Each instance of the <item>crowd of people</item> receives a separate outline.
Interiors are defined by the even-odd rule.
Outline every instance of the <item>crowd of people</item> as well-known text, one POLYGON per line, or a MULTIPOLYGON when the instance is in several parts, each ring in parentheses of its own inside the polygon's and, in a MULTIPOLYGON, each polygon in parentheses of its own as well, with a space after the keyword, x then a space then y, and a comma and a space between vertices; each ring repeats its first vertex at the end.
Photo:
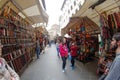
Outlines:
POLYGON ((89 43, 87 40, 85 44, 87 45, 86 46, 85 48, 83 43, 85 42, 85 41, 80 40, 78 37, 71 38, 59 36, 59 38, 58 36, 55 42, 56 44, 56 48, 58 57, 61 57, 63 62, 63 73, 65 71, 65 67, 64 67, 66 64, 66 59, 69 58, 67 59, 71 60, 71 65, 70 65, 73 70, 75 67, 75 63, 76 59, 82 62, 82 60, 84 64, 85 60, 87 61, 87 58, 91 59, 89 58, 94 57, 95 53, 94 44, 93 46, 93 41, 91 40, 89 40, 89 43))
POLYGON ((50 47, 51 45, 50 40, 46 38, 36 38, 36 42, 35 46, 36 44, 35 52, 36 50, 37 59, 39 59, 40 53, 43 53, 44 55, 45 51, 45 47, 47 46, 47 43, 50 47))
POLYGON ((77 46, 75 41, 71 40, 73 41, 67 41, 69 40, 65 37, 61 37, 57 39, 56 44, 56 48, 58 57, 62 57, 61 58, 63 62, 62 67, 63 72, 65 72, 66 66, 66 61, 68 57, 69 57, 71 61, 71 65, 70 65, 72 68, 73 70, 75 67, 75 59, 77 56, 77 52, 78 46, 77 46))
MULTIPOLYGON (((119 69, 120 63, 120 33, 118 33, 114 35, 111 42, 111 46, 110 46, 113 51, 113 48, 116 52, 116 56, 114 60, 112 61, 108 59, 108 64, 106 64, 106 66, 105 73, 98 79, 101 80, 119 80, 120 78, 120 74, 119 76, 120 71, 120 67, 119 69)), ((62 64, 62 72, 65 72, 66 68, 66 61, 69 56, 70 56, 71 60, 71 65, 70 65, 73 70, 75 67, 75 60, 78 54, 77 53, 78 46, 76 45, 76 41, 73 40, 69 42, 67 39, 68 38, 63 37, 59 37, 61 38, 57 39, 56 44, 56 48, 58 57, 61 57, 63 63, 62 64), (66 44, 69 43, 69 45, 66 44)), ((4 58, 1 57, 2 55, 2 49, 3 45, 0 43, 0 80, 20 80, 20 78, 18 74, 8 65, 4 58)), ((40 45, 38 38, 36 42, 36 48, 37 46, 36 50, 37 54, 37 58, 39 58, 40 52, 40 47, 39 43, 40 45)), ((43 41, 43 46, 45 45, 43 41)))
MULTIPOLYGON (((120 71, 120 67, 119 69, 120 63, 120 33, 116 33, 115 35, 114 33, 113 39, 112 37, 110 48, 111 46, 111 50, 115 50, 116 54, 116 56, 114 60, 113 61, 110 59, 107 60, 105 72, 103 74, 99 79, 100 80, 119 80, 120 78, 120 74, 119 76, 120 71)), ((75 66, 75 58, 76 58, 78 54, 77 53, 78 46, 77 46, 75 41, 72 40, 72 41, 68 43, 70 44, 68 48, 67 42, 68 44, 67 39, 68 38, 62 37, 58 39, 57 40, 56 45, 57 53, 58 57, 60 55, 63 62, 62 65, 62 69, 64 73, 66 69, 66 61, 69 55, 71 56, 71 66, 73 70, 75 66)))

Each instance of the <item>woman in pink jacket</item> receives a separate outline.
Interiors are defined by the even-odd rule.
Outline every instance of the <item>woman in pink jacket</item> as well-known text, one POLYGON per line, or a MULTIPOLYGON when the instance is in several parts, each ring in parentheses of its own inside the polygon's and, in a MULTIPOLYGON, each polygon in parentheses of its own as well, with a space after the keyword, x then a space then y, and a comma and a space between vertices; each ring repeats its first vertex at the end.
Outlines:
POLYGON ((60 54, 63 62, 62 67, 64 73, 65 71, 66 62, 68 55, 68 49, 66 43, 66 38, 62 38, 61 40, 60 38, 60 43, 59 48, 60 54))

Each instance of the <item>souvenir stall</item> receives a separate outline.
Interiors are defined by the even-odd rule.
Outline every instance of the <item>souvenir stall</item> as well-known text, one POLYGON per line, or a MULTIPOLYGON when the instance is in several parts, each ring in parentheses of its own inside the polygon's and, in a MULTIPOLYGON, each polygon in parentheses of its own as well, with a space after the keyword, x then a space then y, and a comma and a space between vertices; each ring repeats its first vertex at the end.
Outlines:
POLYGON ((12 3, 8 1, 2 8, 0 11, 0 39, 3 46, 2 51, 2 58, 3 56, 8 63, 17 73, 21 74, 23 70, 28 65, 32 59, 35 48, 34 50, 34 37, 32 37, 36 34, 34 34, 34 30, 30 24, 30 21, 21 17, 17 12, 18 10, 12 3))
MULTIPOLYGON (((72 18, 73 17, 84 17, 86 16, 96 23, 99 27, 100 29, 99 31, 95 31, 96 32, 95 33, 99 33, 98 36, 99 49, 95 54, 97 55, 98 59, 98 68, 97 72, 99 75, 99 71, 101 73, 104 73, 106 67, 105 67, 108 62, 108 61, 112 61, 113 60, 115 56, 115 52, 112 50, 110 50, 110 44, 112 36, 117 32, 119 32, 120 30, 119 25, 120 27, 120 15, 119 17, 120 11, 120 0, 97 0, 99 1, 88 0, 88 1, 86 0, 84 4, 80 9, 80 10, 75 13, 77 14, 73 14, 72 18)), ((92 30, 93 33, 90 34, 94 34, 94 30, 93 32, 92 30)), ((89 29, 91 29, 90 27, 89 29)))
POLYGON ((110 14, 106 13, 108 12, 103 12, 105 13, 100 14, 100 21, 101 27, 100 25, 101 30, 100 41, 99 49, 99 53, 100 57, 99 55, 98 68, 97 73, 99 74, 104 73, 104 72, 106 68, 105 68, 107 63, 109 62, 107 61, 111 61, 111 63, 114 59, 115 55, 115 51, 110 49, 110 41, 112 40, 112 36, 117 32, 120 32, 120 12, 114 12, 110 14), (102 66, 99 66, 100 65, 102 66))
POLYGON ((45 47, 48 43, 48 39, 49 41, 48 37, 48 33, 46 29, 41 26, 35 28, 36 38, 38 38, 40 43, 40 51, 44 50, 43 49, 43 40, 45 45, 45 47))
POLYGON ((64 29, 64 31, 68 33, 77 44, 79 48, 77 52, 78 52, 78 57, 76 58, 80 61, 85 63, 88 62, 95 57, 95 51, 99 50, 98 49, 98 43, 99 45, 98 40, 98 35, 96 34, 100 33, 100 30, 98 26, 92 21, 87 17, 75 17, 71 18, 69 23, 68 24, 64 29))

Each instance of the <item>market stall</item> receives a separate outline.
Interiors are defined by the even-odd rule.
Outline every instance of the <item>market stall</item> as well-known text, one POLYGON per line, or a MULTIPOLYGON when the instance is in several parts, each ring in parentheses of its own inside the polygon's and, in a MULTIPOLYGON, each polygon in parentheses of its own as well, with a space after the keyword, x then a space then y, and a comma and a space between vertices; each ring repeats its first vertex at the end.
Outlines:
POLYGON ((98 36, 99 45, 99 49, 96 53, 98 56, 98 68, 97 72, 99 75, 99 71, 101 73, 104 73, 105 69, 105 66, 108 62, 108 60, 113 60, 115 56, 115 52, 112 50, 110 50, 110 44, 112 37, 115 33, 120 32, 120 26, 119 28, 120 24, 120 0, 97 0, 99 1, 93 0, 88 0, 87 2, 86 0, 84 4, 77 13, 76 11, 76 14, 73 14, 73 17, 80 17, 78 16, 82 17, 86 16, 98 25, 100 29, 99 33, 101 33, 98 36))
POLYGON ((98 34, 100 34, 100 28, 92 21, 87 17, 75 17, 71 18, 69 23, 67 25, 63 30, 66 32, 63 32, 69 34, 73 40, 74 42, 75 40, 79 48, 78 50, 78 54, 79 54, 77 58, 79 61, 85 62, 89 62, 91 57, 92 60, 93 56, 95 56, 95 51, 99 50, 98 49, 98 43, 99 45, 98 40, 98 34), (95 41, 95 45, 94 43, 95 41))
POLYGON ((21 74, 26 67, 31 61, 33 58, 34 53, 35 55, 35 45, 36 37, 35 30, 32 26, 33 24, 46 21, 47 23, 47 16, 44 21, 42 17, 39 17, 44 15, 40 15, 41 11, 39 11, 41 7, 40 6, 35 0, 28 0, 30 1, 22 0, 24 1, 18 0, 0 0, 0 39, 1 43, 3 46, 2 51, 2 55, 8 63, 17 73, 21 74), (29 10, 33 10, 32 12, 33 13, 29 13, 32 11, 29 10), (36 15, 38 13, 40 14, 38 14, 36 18, 36 15), (33 7, 32 9, 29 7, 33 7), (33 12, 36 12, 36 14, 34 13, 33 12), (38 5, 39 7, 39 8, 37 7, 38 5), (36 3, 36 7, 35 5, 36 3), (26 3, 28 4, 25 4, 26 3))

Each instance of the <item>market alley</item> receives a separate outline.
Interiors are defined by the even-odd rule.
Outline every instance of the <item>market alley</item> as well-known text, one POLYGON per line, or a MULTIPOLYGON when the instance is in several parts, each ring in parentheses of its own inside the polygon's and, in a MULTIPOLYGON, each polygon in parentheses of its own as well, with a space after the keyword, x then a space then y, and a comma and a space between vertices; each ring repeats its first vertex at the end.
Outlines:
POLYGON ((46 47, 45 52, 45 54, 41 54, 40 57, 40 59, 37 59, 36 61, 36 59, 32 61, 30 65, 26 69, 21 76, 21 80, 98 80, 98 76, 96 74, 96 66, 95 62, 91 62, 84 64, 78 61, 76 63, 76 67, 73 71, 70 66, 70 62, 71 61, 67 60, 67 68, 65 73, 62 72, 62 67, 61 69, 62 63, 62 62, 60 58, 58 58, 55 45, 53 43, 51 47, 47 46, 49 47, 46 47))

